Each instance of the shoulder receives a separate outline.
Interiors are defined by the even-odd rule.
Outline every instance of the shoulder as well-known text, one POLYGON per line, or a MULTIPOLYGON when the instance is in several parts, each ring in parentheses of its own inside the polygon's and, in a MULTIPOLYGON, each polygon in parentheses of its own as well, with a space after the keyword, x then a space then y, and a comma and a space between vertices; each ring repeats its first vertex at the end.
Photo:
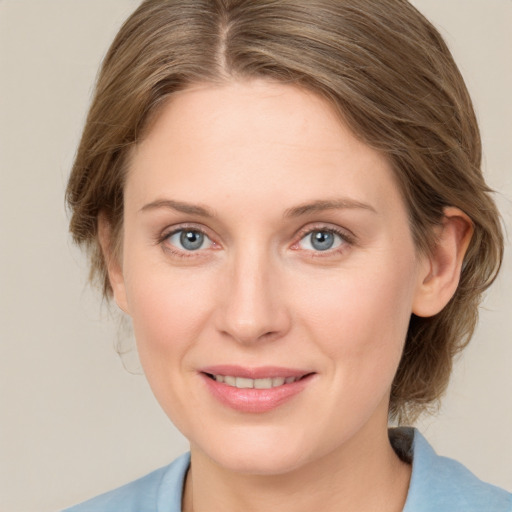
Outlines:
POLYGON ((120 512, 157 512, 162 509, 160 504, 165 504, 168 512, 179 512, 181 508, 181 499, 184 480, 190 463, 190 456, 187 452, 172 463, 130 483, 63 511, 64 512, 120 512))
POLYGON ((412 439, 412 473, 409 491, 404 512, 512 512, 512 494, 502 489, 481 481, 465 467, 455 460, 437 455, 426 439, 416 429, 409 429, 412 439))

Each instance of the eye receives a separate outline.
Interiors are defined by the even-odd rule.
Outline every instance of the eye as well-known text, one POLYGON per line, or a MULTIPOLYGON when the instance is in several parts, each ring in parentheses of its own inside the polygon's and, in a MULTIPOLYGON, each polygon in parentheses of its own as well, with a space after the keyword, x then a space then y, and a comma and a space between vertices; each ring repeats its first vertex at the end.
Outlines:
POLYGON ((212 246, 214 244, 207 235, 200 231, 195 229, 180 229, 168 235, 166 238, 167 243, 181 250, 192 252, 207 248, 212 246))
POLYGON ((310 231, 299 241, 298 246, 302 249, 313 251, 326 251, 338 248, 347 241, 339 234, 332 230, 322 229, 310 231))

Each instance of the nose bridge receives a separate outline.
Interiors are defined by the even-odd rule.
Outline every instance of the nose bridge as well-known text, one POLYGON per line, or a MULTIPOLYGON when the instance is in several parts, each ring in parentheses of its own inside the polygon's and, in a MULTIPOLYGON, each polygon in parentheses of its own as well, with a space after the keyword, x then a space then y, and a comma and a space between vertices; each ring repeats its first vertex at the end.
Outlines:
POLYGON ((281 280, 278 264, 261 244, 250 244, 236 250, 230 259, 230 267, 228 273, 228 282, 226 287, 220 329, 238 341, 244 343, 250 343, 258 340, 275 338, 281 336, 289 327, 288 316, 281 292, 280 286, 281 280))

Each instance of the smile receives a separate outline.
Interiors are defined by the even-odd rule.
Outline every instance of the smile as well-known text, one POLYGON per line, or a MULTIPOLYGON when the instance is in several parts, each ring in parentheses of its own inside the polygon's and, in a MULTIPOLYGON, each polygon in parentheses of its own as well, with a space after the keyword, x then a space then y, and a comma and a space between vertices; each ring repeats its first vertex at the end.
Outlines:
POLYGON ((199 372, 209 393, 214 399, 230 409, 245 413, 264 413, 280 407, 302 392, 311 385, 317 376, 315 372, 277 367, 267 367, 251 368, 228 365, 204 368, 199 372))
POLYGON ((208 375, 217 382, 226 384, 226 385, 240 389, 269 389, 293 383, 301 379, 303 377, 289 377, 259 378, 255 379, 243 377, 239 377, 224 375, 208 375))

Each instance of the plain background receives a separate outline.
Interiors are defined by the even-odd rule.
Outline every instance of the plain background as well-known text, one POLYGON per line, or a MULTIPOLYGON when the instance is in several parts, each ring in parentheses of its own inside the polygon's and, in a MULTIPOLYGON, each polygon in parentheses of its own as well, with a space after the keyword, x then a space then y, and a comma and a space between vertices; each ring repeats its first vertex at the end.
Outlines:
MULTIPOLYGON (((167 463, 188 447, 160 410, 143 377, 126 371, 113 346, 120 339, 129 344, 129 334, 118 331, 118 322, 86 284, 87 265, 69 240, 63 196, 66 180, 90 98, 97 67, 121 22, 139 3, 133 0, 0 0, 0 337, 0 511, 5 512, 51 512, 126 482, 167 463)), ((512 252, 509 245, 502 275, 487 298, 476 337, 458 364, 440 415, 423 421, 421 428, 439 452, 460 460, 481 478, 512 490, 512 252)), ((484 140, 484 168, 508 227, 512 226, 512 105, 511 96, 512 8, 511 0, 414 0, 415 4, 439 27, 453 51, 474 98, 484 140)), ((125 364, 133 371, 138 365, 131 355, 125 364)))

